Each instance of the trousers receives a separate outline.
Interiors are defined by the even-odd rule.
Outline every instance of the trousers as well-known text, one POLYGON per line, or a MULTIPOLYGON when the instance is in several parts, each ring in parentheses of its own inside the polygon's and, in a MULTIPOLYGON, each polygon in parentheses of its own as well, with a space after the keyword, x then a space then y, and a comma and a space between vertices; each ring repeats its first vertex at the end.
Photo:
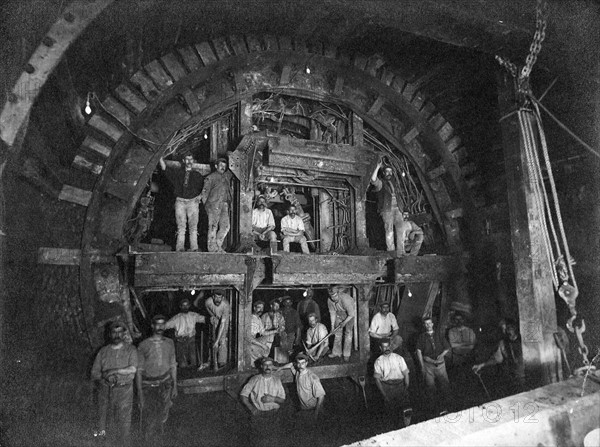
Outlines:
POLYGON ((435 365, 424 361, 424 375, 426 387, 427 399, 430 404, 437 403, 438 409, 445 409, 449 402, 450 385, 446 369, 445 361, 438 365, 435 365), (440 392, 439 398, 435 402, 436 386, 436 382, 440 392))
POLYGON ((179 367, 193 366, 197 366, 196 345, 195 336, 190 337, 177 337, 175 343, 176 357, 179 367))
POLYGON ((386 242, 386 247, 388 251, 393 251, 397 250, 399 255, 404 255, 404 220, 402 214, 396 205, 391 209, 380 213, 384 223, 385 236, 386 242), (396 244, 394 244, 394 227, 396 230, 396 244))
POLYGON ((101 380, 98 392, 98 430, 107 430, 107 425, 111 427, 107 432, 114 445, 123 446, 131 446, 131 420, 133 400, 133 383, 119 386, 112 386, 101 380))
POLYGON ((186 227, 189 229, 190 247, 191 250, 198 250, 198 233, 199 211, 199 198, 185 199, 178 197, 175 202, 175 213, 177 229, 176 251, 184 251, 186 227))
MULTIPOLYGON (((334 335, 334 344, 331 356, 338 356, 343 355, 344 359, 349 359, 352 350, 353 334, 353 321, 351 320, 344 326, 343 331, 343 351, 342 348, 342 333, 339 332, 334 335)), ((345 318, 340 318, 342 317, 336 314, 336 319, 334 323, 334 328, 338 326, 345 318)))
POLYGON ((290 242, 295 242, 300 243, 302 251, 302 253, 307 254, 311 253, 310 252, 307 243, 307 238, 303 235, 301 236, 284 236, 283 239, 283 251, 285 252, 289 252, 289 246, 290 242))
POLYGON ((143 426, 145 441, 147 445, 158 445, 159 437, 162 433, 163 426, 167 421, 172 403, 171 396, 173 385, 171 378, 160 382, 152 382, 148 383, 144 381, 142 387, 142 391, 144 395, 143 426))
POLYGON ((223 251, 223 243, 230 229, 229 212, 229 204, 226 202, 220 202, 215 204, 211 204, 206 207, 208 218, 208 252, 218 252, 223 251))

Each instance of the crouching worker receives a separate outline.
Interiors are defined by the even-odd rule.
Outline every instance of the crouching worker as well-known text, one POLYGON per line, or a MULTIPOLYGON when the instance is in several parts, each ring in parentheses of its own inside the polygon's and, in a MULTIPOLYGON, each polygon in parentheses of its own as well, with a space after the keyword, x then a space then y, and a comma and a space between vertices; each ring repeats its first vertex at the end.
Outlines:
POLYGON ((412 409, 410 404, 408 391, 409 383, 409 370, 403 357, 396 353, 392 352, 389 340, 383 340, 380 344, 382 354, 376 360, 374 366, 374 377, 377 386, 383 397, 386 410, 394 419, 402 413, 404 426, 410 425, 412 413, 412 409))
POLYGON ((152 320, 152 336, 141 342, 138 348, 139 365, 136 376, 136 381, 138 393, 140 410, 143 422, 142 426, 145 445, 162 445, 159 437, 164 434, 164 427, 169 415, 169 411, 172 405, 172 399, 177 396, 177 367, 174 342, 170 339, 163 336, 165 330, 166 318, 161 315, 155 315, 152 320))
POLYGON ((240 397, 244 407, 248 410, 251 415, 251 431, 253 436, 252 441, 257 445, 270 445, 279 446, 281 440, 278 435, 280 414, 279 414, 280 406, 285 403, 286 395, 285 390, 279 377, 273 374, 276 370, 273 359, 269 357, 263 357, 260 361, 260 373, 250 378, 248 382, 242 389, 240 393, 240 397))

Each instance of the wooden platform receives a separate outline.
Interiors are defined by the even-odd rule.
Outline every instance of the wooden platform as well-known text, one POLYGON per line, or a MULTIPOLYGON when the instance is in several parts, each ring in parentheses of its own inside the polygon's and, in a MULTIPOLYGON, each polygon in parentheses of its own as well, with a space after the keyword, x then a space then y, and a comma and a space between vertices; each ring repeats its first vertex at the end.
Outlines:
POLYGON ((431 255, 396 258, 385 252, 372 256, 331 255, 286 253, 280 252, 274 256, 248 254, 193 252, 133 252, 129 254, 134 258, 134 287, 148 290, 173 288, 213 286, 243 286, 248 275, 258 284, 281 286, 297 285, 338 284, 364 284, 373 283, 379 279, 389 282, 412 282, 445 281, 457 270, 459 264, 455 257, 431 255))
MULTIPOLYGON (((234 370, 224 374, 215 374, 208 372, 197 373, 197 377, 186 377, 185 373, 182 374, 184 378, 178 380, 178 384, 179 390, 186 394, 192 394, 219 391, 225 391, 233 396, 237 396, 242 387, 250 377, 258 373, 258 371, 254 371, 238 372, 234 370)), ((319 376, 320 379, 326 379, 342 377, 351 377, 355 378, 366 375, 366 365, 359 363, 359 359, 358 352, 354 352, 350 362, 346 363, 338 359, 331 360, 327 359, 324 363, 317 366, 311 366, 310 369, 319 376)), ((289 370, 285 370, 277 373, 284 383, 288 383, 293 381, 293 376, 289 370)))

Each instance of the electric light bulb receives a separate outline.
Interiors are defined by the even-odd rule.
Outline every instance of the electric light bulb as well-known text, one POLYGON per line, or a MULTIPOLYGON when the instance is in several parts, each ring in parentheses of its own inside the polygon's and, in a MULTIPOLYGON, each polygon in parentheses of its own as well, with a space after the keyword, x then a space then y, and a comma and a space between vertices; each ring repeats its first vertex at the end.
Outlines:
POLYGON ((91 114, 92 112, 92 111, 89 99, 86 101, 86 105, 84 110, 87 115, 91 114))
POLYGON ((197 290, 193 289, 191 291, 191 295, 195 295, 196 291, 197 290))
POLYGON ((306 74, 310 74, 311 72, 310 68, 307 66, 306 65, 306 70, 305 68, 306 74))
POLYGON ((407 293, 408 297, 412 297, 412 293, 409 289, 408 291, 408 295, 407 293))
POLYGON ((208 135, 206 131, 205 131, 204 135, 204 139, 208 139, 208 135))
POLYGON ((403 176, 401 177, 403 177, 407 176, 406 175, 405 171, 404 173, 403 171, 401 175, 403 176))

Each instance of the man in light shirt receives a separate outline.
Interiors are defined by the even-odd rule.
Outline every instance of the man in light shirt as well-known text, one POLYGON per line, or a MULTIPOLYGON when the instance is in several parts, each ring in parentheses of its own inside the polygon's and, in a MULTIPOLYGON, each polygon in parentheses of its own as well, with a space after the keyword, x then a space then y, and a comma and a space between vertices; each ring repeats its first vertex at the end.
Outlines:
POLYGON ((269 337, 277 332, 277 330, 271 331, 266 331, 261 316, 264 310, 264 302, 261 300, 257 300, 253 305, 253 312, 251 316, 250 324, 247 326, 245 340, 246 338, 247 349, 246 353, 250 365, 255 367, 255 363, 258 359, 269 356, 270 346, 268 343, 269 337))
POLYGON ((175 329, 176 342, 175 344, 177 362, 180 368, 189 366, 193 367, 197 366, 196 347, 196 323, 205 323, 205 317, 197 313, 190 310, 191 304, 189 299, 186 298, 181 301, 180 306, 181 312, 170 319, 165 325, 165 329, 175 329))
POLYGON ((392 352, 390 344, 388 340, 382 340, 380 345, 382 354, 376 360, 374 366, 374 377, 377 386, 383 397, 386 409, 391 415, 398 415, 402 409, 404 426, 409 426, 412 413, 412 408, 410 407, 408 391, 409 383, 409 370, 403 357, 398 354, 392 352))
POLYGON ((268 241, 270 242, 270 249, 272 254, 277 252, 277 237, 275 231, 275 223, 272 211, 268 209, 265 197, 261 195, 258 197, 256 205, 252 212, 252 230, 255 240, 268 241))
POLYGON ((320 323, 316 314, 311 312, 308 316, 308 321, 309 327, 306 334, 306 347, 316 362, 325 356, 329 350, 328 342, 324 342, 319 346, 313 349, 316 344, 324 339, 329 334, 324 324, 320 323))
POLYGON ((386 339, 390 341, 390 348, 393 352, 400 348, 402 344, 402 337, 398 334, 399 328, 395 315, 390 312, 390 303, 385 302, 380 305, 380 311, 373 316, 369 329, 369 334, 371 338, 380 343, 382 339, 386 339))
POLYGON ((281 223, 281 229, 283 236, 283 252, 289 252, 289 246, 290 242, 297 242, 301 244, 302 254, 310 254, 306 238, 304 234, 305 230, 304 224, 301 218, 296 215, 296 208, 294 205, 290 205, 287 211, 288 215, 282 218, 281 223))
POLYGON ((212 349, 217 349, 218 355, 217 357, 218 367, 221 368, 225 366, 228 360, 228 341, 229 323, 231 311, 230 305, 225 299, 225 291, 222 289, 218 289, 213 292, 213 296, 206 299, 205 306, 210 316, 210 321, 214 335, 212 349))
POLYGON ((281 405, 285 403, 286 394, 280 378, 273 374, 276 370, 273 359, 268 357, 263 357, 260 361, 260 373, 250 378, 246 385, 241 389, 240 396, 241 400, 245 408, 250 412, 251 416, 250 427, 254 443, 258 445, 265 445, 268 440, 268 445, 280 445, 279 420, 279 410, 281 405))
POLYGON ((330 315, 331 328, 332 332, 337 330, 338 331, 334 336, 334 343, 332 353, 328 354, 330 358, 335 358, 343 355, 344 361, 349 362, 352 350, 353 336, 353 329, 354 319, 356 315, 356 303, 354 298, 348 294, 344 292, 344 288, 340 286, 334 286, 329 289, 328 307, 330 315), (343 350, 342 347, 342 335, 343 337, 343 350), (343 336, 342 333, 342 326, 343 328, 343 336))

